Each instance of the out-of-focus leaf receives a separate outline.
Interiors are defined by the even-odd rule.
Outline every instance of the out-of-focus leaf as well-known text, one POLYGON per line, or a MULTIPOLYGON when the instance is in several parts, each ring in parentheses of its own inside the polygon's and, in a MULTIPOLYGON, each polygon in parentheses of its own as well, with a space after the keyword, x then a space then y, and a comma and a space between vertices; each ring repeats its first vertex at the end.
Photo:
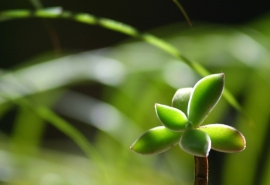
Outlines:
POLYGON ((37 148, 41 141, 45 126, 44 120, 42 119, 37 115, 25 108, 20 108, 20 110, 16 117, 16 120, 14 126, 12 137, 12 146, 14 150, 14 151, 24 153, 31 154, 35 152, 36 152, 37 148))
POLYGON ((174 132, 170 130, 163 126, 159 126, 151 129, 146 132, 141 136, 131 145, 130 149, 137 153, 142 154, 157 154, 165 151, 176 145, 179 142, 181 134, 180 132, 174 132))
POLYGON ((211 140, 212 147, 211 148, 218 151, 231 153, 238 152, 239 152, 245 149, 246 145, 245 137, 237 130, 235 128, 222 124, 211 124, 203 126, 202 126, 197 129, 204 131, 210 136, 211 140))

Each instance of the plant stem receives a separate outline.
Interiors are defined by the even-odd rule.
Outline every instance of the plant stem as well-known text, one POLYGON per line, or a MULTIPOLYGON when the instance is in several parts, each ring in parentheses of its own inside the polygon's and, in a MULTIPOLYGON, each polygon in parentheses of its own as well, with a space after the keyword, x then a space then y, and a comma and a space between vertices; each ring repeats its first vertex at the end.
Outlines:
POLYGON ((189 18, 189 17, 186 12, 182 5, 177 1, 179 0, 173 0, 173 1, 178 7, 184 16, 191 28, 192 26, 192 24, 190 19, 189 18))
POLYGON ((194 185, 208 185, 208 158, 206 157, 200 157, 194 156, 195 166, 195 178, 194 185))

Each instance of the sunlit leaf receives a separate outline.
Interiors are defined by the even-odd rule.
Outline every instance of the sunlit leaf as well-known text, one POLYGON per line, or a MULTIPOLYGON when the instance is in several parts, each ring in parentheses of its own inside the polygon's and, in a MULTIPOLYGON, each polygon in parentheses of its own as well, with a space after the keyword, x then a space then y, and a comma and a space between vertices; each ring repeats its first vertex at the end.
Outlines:
POLYGON ((219 73, 221 74, 215 74, 207 76, 203 78, 195 84, 193 91, 191 95, 190 100, 188 106, 188 118, 189 120, 193 125, 195 127, 199 126, 205 119, 207 116, 215 106, 219 100, 222 94, 224 87, 224 73, 219 73))
POLYGON ((180 110, 169 106, 158 104, 156 104, 155 107, 156 113, 158 117, 164 126, 174 131, 183 131, 188 121, 186 115, 180 110))
POLYGON ((195 156, 204 157, 208 156, 209 152, 211 148, 211 141, 209 136, 204 132, 200 130, 194 129, 187 129, 183 134, 180 140, 180 147, 186 152, 190 154, 195 156))
POLYGON ((151 129, 146 132, 138 139, 131 145, 130 149, 137 153, 142 154, 155 154, 163 152, 178 144, 179 140, 180 140, 181 132, 174 132, 170 130, 163 126, 159 126, 151 129))
POLYGON ((202 126, 197 129, 204 131, 210 136, 212 144, 212 149, 222 152, 226 152, 230 153, 239 152, 245 149, 246 145, 245 137, 237 130, 234 128, 226 125, 220 124, 211 124, 203 126, 202 126))

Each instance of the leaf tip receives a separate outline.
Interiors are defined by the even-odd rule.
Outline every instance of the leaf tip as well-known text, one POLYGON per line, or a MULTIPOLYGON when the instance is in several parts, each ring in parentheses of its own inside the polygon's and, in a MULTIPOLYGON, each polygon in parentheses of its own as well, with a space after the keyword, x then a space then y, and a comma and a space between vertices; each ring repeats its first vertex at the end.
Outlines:
POLYGON ((233 153, 240 152, 246 148, 246 141, 244 135, 239 131, 233 127, 227 125, 221 124, 210 124, 203 126, 199 127, 199 130, 201 130, 205 132, 210 136, 212 143, 212 149, 218 151, 228 153, 233 153))

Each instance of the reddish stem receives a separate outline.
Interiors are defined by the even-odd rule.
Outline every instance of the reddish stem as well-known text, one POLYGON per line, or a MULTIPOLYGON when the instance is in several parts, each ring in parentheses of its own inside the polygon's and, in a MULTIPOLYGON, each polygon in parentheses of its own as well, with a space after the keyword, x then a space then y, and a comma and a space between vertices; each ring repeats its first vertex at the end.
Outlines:
POLYGON ((208 185, 208 158, 206 157, 200 157, 194 156, 195 164, 195 178, 194 185, 208 185))

